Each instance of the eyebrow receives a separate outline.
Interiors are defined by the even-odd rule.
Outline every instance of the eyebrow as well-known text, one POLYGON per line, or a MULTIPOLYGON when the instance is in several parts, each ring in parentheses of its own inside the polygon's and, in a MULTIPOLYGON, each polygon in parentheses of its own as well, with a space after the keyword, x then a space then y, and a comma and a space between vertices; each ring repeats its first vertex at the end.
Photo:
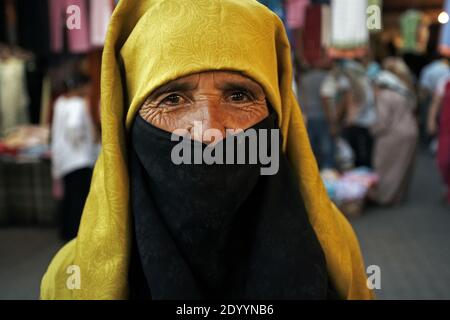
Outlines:
POLYGON ((181 91, 186 91, 193 90, 197 87, 197 83, 195 83, 188 81, 184 81, 180 80, 178 81, 173 81, 167 84, 162 86, 155 90, 151 94, 149 98, 152 99, 159 97, 161 95, 172 92, 181 91))
POLYGON ((264 93, 264 92, 261 87, 257 84, 249 80, 231 80, 229 81, 219 85, 218 88, 224 91, 243 90, 251 92, 258 94, 259 92, 264 93))
MULTIPOLYGON (((198 83, 187 80, 175 80, 164 85, 154 90, 153 92, 149 97, 149 99, 154 99, 164 94, 173 92, 182 91, 190 91, 196 89, 198 85, 198 83)), ((256 94, 260 92, 264 94, 264 90, 256 83, 250 80, 233 79, 219 85, 218 86, 219 89, 225 91, 231 91, 235 90, 237 91, 242 90, 252 92, 256 94)))

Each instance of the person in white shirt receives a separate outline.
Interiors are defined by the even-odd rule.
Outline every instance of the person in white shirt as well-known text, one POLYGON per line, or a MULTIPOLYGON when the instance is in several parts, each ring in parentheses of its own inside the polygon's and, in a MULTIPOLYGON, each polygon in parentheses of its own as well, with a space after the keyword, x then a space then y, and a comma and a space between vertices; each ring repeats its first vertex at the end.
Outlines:
POLYGON ((81 75, 75 75, 66 81, 67 92, 56 99, 54 106, 52 129, 52 175, 56 185, 55 190, 60 190, 61 204, 61 237, 66 240, 70 240, 76 237, 81 216, 86 198, 89 191, 92 172, 98 153, 95 128, 89 109, 88 97, 89 79, 81 75))

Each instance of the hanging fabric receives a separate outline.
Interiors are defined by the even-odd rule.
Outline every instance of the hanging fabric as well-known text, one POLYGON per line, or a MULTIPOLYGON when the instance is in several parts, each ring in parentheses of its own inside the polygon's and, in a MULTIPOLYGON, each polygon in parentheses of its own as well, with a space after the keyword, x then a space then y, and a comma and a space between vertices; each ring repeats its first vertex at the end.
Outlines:
POLYGON ((25 61, 15 57, 11 57, 4 60, 0 60, 0 135, 4 135, 9 131, 17 126, 29 123, 29 116, 27 108, 29 100, 26 87, 25 70, 25 61))
POLYGON ((400 23, 403 41, 403 52, 416 52, 417 48, 417 36, 419 25, 421 18, 421 13, 416 10, 409 10, 403 14, 400 19, 400 23))
POLYGON ((332 0, 331 3, 332 21, 331 44, 332 46, 329 51, 330 55, 336 58, 353 58, 363 56, 367 51, 369 37, 367 25, 367 0, 332 0))
POLYGON ((68 52, 76 54, 87 52, 90 48, 89 29, 87 4, 85 0, 49 0, 51 39, 51 48, 54 53, 62 53, 64 50, 64 38, 66 32, 67 38, 68 52), (67 12, 68 7, 73 5, 80 9, 80 29, 68 29, 66 23, 69 16, 67 12))
POLYGON ((286 28, 288 31, 289 39, 293 52, 294 56, 294 60, 299 61, 303 58, 303 35, 305 19, 306 11, 307 6, 310 4, 310 0, 285 0, 286 10, 286 28))
POLYGON ((305 17, 307 8, 310 3, 310 0, 287 0, 286 5, 286 12, 287 24, 290 29, 297 29, 303 27, 305 23, 305 17))
POLYGON ((109 22, 114 8, 113 3, 109 0, 90 0, 90 39, 92 47, 103 47, 109 22))
POLYGON ((321 41, 322 47, 327 48, 331 47, 331 10, 329 5, 322 5, 321 8, 321 41))
POLYGON ((321 20, 322 12, 321 5, 309 5, 306 10, 305 29, 303 35, 303 42, 304 48, 303 53, 303 57, 308 64, 313 64, 321 59, 323 50, 321 44, 321 20))
POLYGON ((425 52, 428 43, 429 35, 429 20, 427 16, 421 12, 416 10, 408 10, 401 16, 400 21, 401 33, 402 31, 403 44, 402 51, 405 53, 411 53, 420 54, 425 52))

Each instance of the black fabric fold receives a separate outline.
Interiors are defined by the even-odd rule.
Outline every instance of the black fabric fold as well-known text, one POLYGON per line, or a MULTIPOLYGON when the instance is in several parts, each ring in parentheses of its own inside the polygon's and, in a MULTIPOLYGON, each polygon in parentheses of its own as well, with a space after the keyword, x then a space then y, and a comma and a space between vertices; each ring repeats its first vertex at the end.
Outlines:
MULTIPOLYGON (((261 164, 223 164, 175 165, 171 160, 171 151, 178 142, 171 141, 171 134, 154 127, 138 115, 131 130, 130 152, 131 202, 134 221, 135 240, 130 270, 135 274, 130 276, 132 297, 157 299, 326 299, 330 292, 324 254, 308 218, 297 184, 286 157, 280 151, 279 172, 271 176, 260 175, 261 164)), ((271 115, 252 129, 277 129, 275 115, 271 115)), ((207 146, 198 142, 192 142, 192 147, 204 150, 207 146)), ((238 137, 228 137, 222 142, 238 137)))

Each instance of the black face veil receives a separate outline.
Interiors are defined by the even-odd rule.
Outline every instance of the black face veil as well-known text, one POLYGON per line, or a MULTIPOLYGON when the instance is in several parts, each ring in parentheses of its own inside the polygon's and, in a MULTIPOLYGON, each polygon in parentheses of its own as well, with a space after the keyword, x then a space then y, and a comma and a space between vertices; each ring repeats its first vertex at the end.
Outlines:
MULTIPOLYGON (((323 251, 309 222, 294 176, 291 172, 287 160, 280 150, 279 169, 277 175, 265 176, 260 174, 261 164, 174 164, 170 154, 177 142, 171 141, 171 134, 153 126, 137 115, 131 131, 130 148, 131 204, 134 220, 134 245, 130 271, 130 284, 131 296, 135 298, 168 299, 325 299, 330 297, 330 290, 323 251)), ((252 129, 276 129, 276 116, 272 114, 252 129)), ((207 148, 202 143, 192 142, 193 148, 207 148)), ((238 139, 230 135, 220 143, 225 143, 227 139, 238 139)))

